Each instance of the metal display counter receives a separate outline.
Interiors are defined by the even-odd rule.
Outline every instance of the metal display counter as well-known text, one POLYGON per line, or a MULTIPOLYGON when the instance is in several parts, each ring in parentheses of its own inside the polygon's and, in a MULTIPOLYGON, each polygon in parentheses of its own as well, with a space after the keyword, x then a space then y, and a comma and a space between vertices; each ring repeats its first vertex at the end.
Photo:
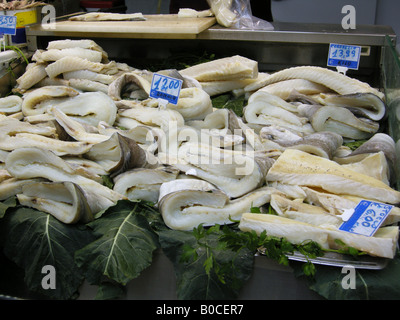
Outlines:
MULTIPOLYGON (((39 25, 28 26, 26 31, 29 50, 33 52, 37 49, 46 48, 48 42, 56 39, 75 38, 93 39, 109 54, 109 58, 136 67, 150 61, 159 61, 169 56, 183 52, 208 52, 219 56, 242 55, 259 62, 259 70, 267 72, 281 69, 291 66, 303 65, 326 66, 329 47, 329 43, 349 44, 362 46, 359 71, 349 71, 348 74, 367 82, 376 87, 395 90, 400 87, 400 66, 390 67, 383 67, 394 54, 389 47, 396 41, 396 36, 391 27, 385 26, 359 26, 354 30, 343 30, 340 25, 273 23, 274 31, 226 29, 215 24, 205 30, 184 37, 180 34, 170 34, 167 40, 163 33, 140 34, 135 32, 108 33, 100 30, 92 31, 75 31, 71 32, 46 29, 39 25), (383 83, 387 78, 391 85, 383 83), (385 78, 381 77, 384 70, 385 78)), ((310 290, 305 282, 295 277, 291 268, 280 265, 274 261, 262 256, 256 256, 253 275, 242 289, 239 299, 323 299, 320 295, 310 290)), ((127 299, 176 299, 174 270, 172 264, 162 252, 157 251, 152 265, 127 286, 127 299)), ((92 299, 97 291, 86 283, 82 286, 81 299, 92 299)), ((397 101, 398 93, 393 93, 390 97, 390 101, 397 101)), ((400 133, 391 129, 397 141, 400 133)), ((398 127, 396 120, 392 127, 398 127)))

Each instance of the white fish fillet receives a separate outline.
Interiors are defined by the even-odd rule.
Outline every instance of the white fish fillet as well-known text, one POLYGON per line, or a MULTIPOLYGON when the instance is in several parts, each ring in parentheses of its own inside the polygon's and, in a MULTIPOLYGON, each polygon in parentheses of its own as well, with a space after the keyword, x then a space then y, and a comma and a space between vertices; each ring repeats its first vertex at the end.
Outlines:
POLYGON ((107 64, 100 63, 96 62, 92 62, 88 60, 73 56, 66 56, 48 65, 45 69, 47 74, 51 79, 63 73, 71 71, 82 70, 86 70, 108 74, 112 74, 118 72, 118 70, 115 65, 111 62, 107 64))
POLYGON ((126 20, 137 21, 143 21, 147 20, 143 15, 143 14, 139 12, 130 14, 115 13, 99 12, 92 12, 88 13, 75 16, 69 18, 70 21, 122 21, 126 20))
POLYGON ((295 67, 282 70, 271 75, 262 81, 253 83, 247 86, 244 90, 250 91, 254 91, 267 85, 281 81, 292 79, 303 79, 318 83, 340 94, 349 94, 361 92, 369 92, 373 93, 382 99, 384 98, 384 94, 373 88, 366 83, 326 68, 310 66, 302 66, 300 67, 295 67))
POLYGON ((95 41, 87 39, 72 40, 70 39, 65 39, 63 40, 54 40, 49 42, 47 48, 47 50, 56 49, 79 48, 89 49, 99 51, 101 52, 103 56, 103 60, 105 61, 108 59, 108 55, 95 41))
POLYGON ((46 69, 45 71, 46 65, 44 64, 35 64, 35 65, 28 68, 27 69, 16 81, 18 86, 17 89, 23 92, 30 88, 42 80, 47 76, 46 69))
POLYGON ((308 153, 294 149, 286 149, 282 154, 275 162, 268 172, 266 178, 267 181, 277 181, 288 184, 304 186, 319 187, 325 190, 336 194, 353 195, 362 197, 386 203, 396 204, 400 202, 400 192, 393 189, 388 186, 383 182, 368 176, 346 168, 331 160, 308 154, 308 153))
POLYGON ((168 104, 166 108, 178 111, 183 117, 185 121, 196 120, 200 120, 205 118, 209 114, 213 112, 212 102, 209 95, 203 90, 199 88, 194 87, 190 88, 185 88, 181 89, 177 105, 168 104))
POLYGON ((268 236, 272 236, 286 238, 290 243, 299 244, 309 240, 319 243, 322 247, 327 249, 331 248, 336 249, 335 240, 340 240, 348 246, 352 247, 369 254, 375 256, 387 258, 393 258, 395 254, 399 233, 399 227, 383 227, 378 230, 373 237, 369 237, 350 233, 332 228, 317 226, 274 215, 266 214, 243 213, 239 226, 242 231, 254 231, 259 234, 265 230, 268 236))
POLYGON ((302 79, 290 79, 270 84, 261 88, 257 91, 266 92, 272 94, 281 98, 285 100, 289 97, 294 90, 300 94, 311 95, 330 92, 332 91, 326 87, 322 85, 308 80, 302 79))
POLYGON ((257 78, 258 74, 258 62, 253 60, 237 55, 231 57, 223 58, 195 65, 179 71, 182 76, 188 76, 200 81, 236 80, 251 79, 257 78))
POLYGON ((109 84, 114 81, 115 77, 110 75, 104 74, 99 73, 87 70, 75 70, 77 71, 72 71, 63 73, 63 78, 67 80, 74 79, 85 79, 98 82, 105 84, 109 84))
POLYGON ((32 61, 42 62, 46 62, 55 61, 67 56, 73 56, 88 60, 94 62, 102 62, 102 53, 99 51, 88 49, 76 47, 76 48, 55 49, 45 50, 46 51, 41 50, 37 50, 32 57, 32 61))

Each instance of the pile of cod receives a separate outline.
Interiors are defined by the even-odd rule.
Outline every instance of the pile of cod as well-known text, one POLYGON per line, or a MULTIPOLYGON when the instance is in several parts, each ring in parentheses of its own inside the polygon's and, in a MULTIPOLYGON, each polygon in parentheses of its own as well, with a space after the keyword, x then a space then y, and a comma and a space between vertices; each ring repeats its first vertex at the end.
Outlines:
POLYGON ((85 223, 97 218, 96 214, 123 199, 152 201, 159 210, 167 227, 178 230, 190 230, 199 225, 229 224, 238 219, 240 230, 266 231, 268 235, 287 238, 292 244, 314 239, 324 248, 335 248, 338 239, 350 246, 374 256, 394 258, 399 232, 398 228, 400 193, 390 186, 395 164, 394 142, 391 137, 380 131, 380 122, 385 116, 384 95, 369 85, 332 70, 310 66, 293 67, 270 74, 259 72, 257 62, 241 56, 233 56, 199 64, 182 70, 159 70, 158 73, 181 79, 183 83, 177 105, 169 104, 165 107, 149 96, 153 73, 111 60, 103 49, 92 40, 56 40, 49 43, 45 50, 36 50, 25 72, 17 81, 14 94, 0 99, 0 155, 1 169, 0 200, 16 196, 20 204, 47 212, 66 224, 85 223), (355 207, 363 199, 395 205, 375 235, 368 237, 339 230, 344 212, 355 207), (214 109, 211 98, 224 93, 246 97, 242 118, 227 109, 214 109), (249 213, 253 207, 263 208, 271 205, 278 215, 249 213), (346 147, 343 142, 366 140, 356 151, 346 147), (106 187, 103 176, 112 177, 113 187, 106 187))

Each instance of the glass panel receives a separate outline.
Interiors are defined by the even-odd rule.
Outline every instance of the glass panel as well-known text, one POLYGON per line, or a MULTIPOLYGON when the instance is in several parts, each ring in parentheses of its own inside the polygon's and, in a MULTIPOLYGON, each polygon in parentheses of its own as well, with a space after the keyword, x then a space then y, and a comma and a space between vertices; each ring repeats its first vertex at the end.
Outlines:
POLYGON ((395 166, 396 180, 395 187, 400 191, 400 166, 399 162, 400 156, 400 62, 399 57, 393 44, 391 39, 387 36, 383 54, 382 67, 382 75, 383 87, 385 92, 388 111, 388 132, 393 138, 396 144, 396 155, 397 161, 395 161, 395 166))

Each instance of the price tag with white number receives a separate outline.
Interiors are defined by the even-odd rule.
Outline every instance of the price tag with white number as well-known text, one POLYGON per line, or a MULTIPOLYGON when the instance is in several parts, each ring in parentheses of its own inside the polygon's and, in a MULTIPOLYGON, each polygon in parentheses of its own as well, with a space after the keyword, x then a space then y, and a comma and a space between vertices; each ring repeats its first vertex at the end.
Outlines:
POLYGON ((176 105, 178 102, 180 92, 182 85, 182 80, 155 73, 153 76, 151 85, 150 96, 152 98, 158 99, 162 101, 176 105))
POLYGON ((4 34, 15 35, 16 33, 17 16, 11 16, 4 15, 0 16, 0 34, 4 34))
POLYGON ((361 200, 355 208, 353 213, 347 221, 343 222, 339 228, 340 230, 362 235, 369 236, 373 236, 374 234, 389 214, 393 206, 391 205, 365 200, 361 200))
POLYGON ((351 69, 358 70, 359 66, 361 50, 360 46, 337 44, 331 43, 330 45, 327 65, 331 67, 341 67, 351 69))

